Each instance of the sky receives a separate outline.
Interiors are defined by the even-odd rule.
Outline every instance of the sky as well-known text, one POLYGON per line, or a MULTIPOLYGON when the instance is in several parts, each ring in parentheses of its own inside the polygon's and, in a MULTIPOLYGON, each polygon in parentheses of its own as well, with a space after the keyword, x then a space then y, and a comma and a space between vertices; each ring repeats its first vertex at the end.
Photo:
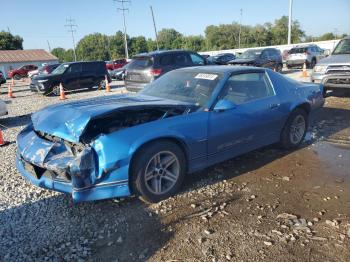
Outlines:
MULTIPOLYGON (((67 17, 74 19, 77 25, 75 37, 77 41, 88 34, 97 32, 110 35, 123 28, 122 12, 117 11, 118 4, 112 0, 19 0, 0 0, 0 9, 5 10, 0 12, 0 30, 9 31, 13 34, 20 35, 24 40, 23 45, 25 49, 42 48, 48 50, 48 41, 51 49, 55 47, 72 48, 72 37, 65 26, 67 17)), ((126 14, 127 32, 130 36, 143 35, 154 39, 154 32, 151 14, 149 6, 153 6, 156 21, 157 29, 168 28, 173 28, 185 35, 203 35, 207 25, 218 25, 240 20, 240 9, 243 9, 242 24, 254 25, 273 21, 283 15, 288 15, 289 5, 289 0, 132 0, 128 5, 129 10, 126 14)), ((293 0, 293 19, 298 20, 306 34, 316 36, 328 32, 335 32, 339 34, 350 34, 350 0, 293 0)))

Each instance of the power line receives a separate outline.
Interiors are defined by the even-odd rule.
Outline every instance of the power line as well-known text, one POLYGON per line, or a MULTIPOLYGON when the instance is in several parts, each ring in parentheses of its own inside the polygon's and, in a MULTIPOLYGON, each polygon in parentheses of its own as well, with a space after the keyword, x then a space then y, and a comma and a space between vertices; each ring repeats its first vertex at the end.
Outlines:
POLYGON ((65 27, 69 28, 68 31, 69 32, 71 33, 73 45, 74 61, 77 61, 76 52, 74 33, 76 32, 77 25, 75 24, 75 20, 71 18, 67 19, 66 18, 66 23, 65 27))
POLYGON ((129 9, 127 8, 125 8, 125 3, 132 3, 128 0, 112 0, 114 1, 121 4, 121 7, 118 7, 117 10, 122 11, 123 15, 123 19, 124 33, 124 38, 125 52, 125 56, 128 61, 129 58, 128 48, 127 37, 126 21, 125 16, 125 11, 129 11, 129 9))

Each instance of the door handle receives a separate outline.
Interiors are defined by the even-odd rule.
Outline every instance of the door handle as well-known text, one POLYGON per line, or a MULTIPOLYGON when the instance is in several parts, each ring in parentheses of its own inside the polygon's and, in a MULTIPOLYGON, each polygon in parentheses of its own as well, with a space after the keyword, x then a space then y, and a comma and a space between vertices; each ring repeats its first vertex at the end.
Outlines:
POLYGON ((271 104, 270 103, 269 108, 272 109, 276 108, 280 106, 280 104, 271 104))

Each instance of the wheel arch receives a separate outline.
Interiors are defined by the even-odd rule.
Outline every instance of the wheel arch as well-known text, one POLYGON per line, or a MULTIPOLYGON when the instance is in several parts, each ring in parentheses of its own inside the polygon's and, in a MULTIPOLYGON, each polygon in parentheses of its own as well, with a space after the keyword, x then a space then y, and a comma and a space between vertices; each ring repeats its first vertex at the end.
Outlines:
POLYGON ((308 116, 311 111, 311 105, 307 102, 303 102, 303 103, 296 105, 293 109, 292 111, 291 109, 291 113, 297 109, 301 109, 305 111, 307 114, 308 116))
POLYGON ((188 145, 180 138, 172 136, 165 136, 163 137, 159 137, 148 140, 138 146, 134 151, 131 156, 129 167, 129 187, 131 192, 133 192, 134 191, 133 186, 133 180, 132 176, 134 172, 133 171, 133 170, 137 156, 142 150, 143 149, 152 143, 156 142, 165 141, 171 142, 179 146, 183 152, 185 157, 186 163, 186 172, 188 171, 189 159, 189 152, 188 145))

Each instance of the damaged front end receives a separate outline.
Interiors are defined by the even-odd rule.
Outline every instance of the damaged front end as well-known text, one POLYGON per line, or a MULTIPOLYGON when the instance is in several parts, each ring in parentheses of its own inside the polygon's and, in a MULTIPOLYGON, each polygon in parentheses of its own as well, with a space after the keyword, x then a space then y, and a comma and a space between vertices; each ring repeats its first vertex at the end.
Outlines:
POLYGON ((32 123, 19 133, 17 140, 17 169, 36 186, 71 194, 75 202, 130 196, 129 179, 129 165, 132 153, 133 143, 141 137, 147 128, 146 124, 141 130, 137 126, 193 112, 198 107, 189 104, 161 103, 157 104, 153 101, 138 99, 140 105, 133 105, 127 104, 122 106, 121 100, 131 101, 131 98, 113 97, 104 102, 100 101, 98 105, 93 106, 92 101, 82 101, 64 104, 60 106, 50 106, 32 115, 32 123))
MULTIPOLYGON (((96 153, 91 146, 80 143, 74 143, 63 140, 63 139, 39 132, 34 130, 31 124, 18 135, 17 140, 18 150, 16 164, 20 172, 35 185, 60 192, 72 194, 73 200, 76 202, 101 199, 112 196, 108 190, 104 192, 100 192, 96 186, 109 186, 103 184, 99 185, 98 166, 96 153)), ((129 195, 128 184, 121 181, 118 183, 114 183, 119 189, 117 193, 113 187, 114 196, 122 196, 129 195)))

